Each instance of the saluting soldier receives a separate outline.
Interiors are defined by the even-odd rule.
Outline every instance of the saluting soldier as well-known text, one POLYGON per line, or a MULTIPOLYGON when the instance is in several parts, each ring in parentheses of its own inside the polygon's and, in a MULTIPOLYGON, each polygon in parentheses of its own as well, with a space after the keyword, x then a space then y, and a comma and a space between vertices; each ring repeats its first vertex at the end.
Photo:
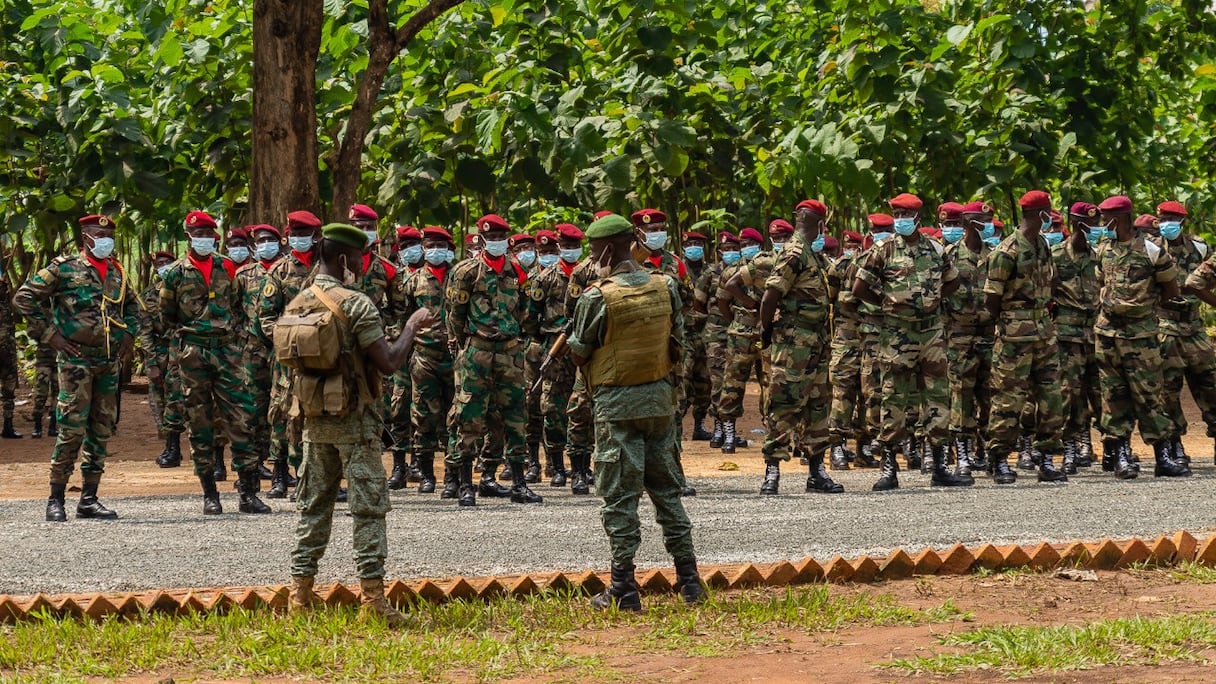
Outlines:
POLYGON ((82 492, 76 511, 77 518, 116 519, 118 514, 101 504, 96 496, 106 460, 106 446, 116 423, 120 360, 131 347, 139 324, 139 303, 118 260, 112 257, 115 245, 113 220, 103 215, 90 215, 79 219, 83 250, 78 254, 58 257, 30 277, 15 294, 14 305, 27 322, 29 336, 57 351, 60 389, 56 411, 61 421, 51 463, 50 494, 46 508, 46 521, 65 522, 64 495, 77 458, 81 456, 82 492))

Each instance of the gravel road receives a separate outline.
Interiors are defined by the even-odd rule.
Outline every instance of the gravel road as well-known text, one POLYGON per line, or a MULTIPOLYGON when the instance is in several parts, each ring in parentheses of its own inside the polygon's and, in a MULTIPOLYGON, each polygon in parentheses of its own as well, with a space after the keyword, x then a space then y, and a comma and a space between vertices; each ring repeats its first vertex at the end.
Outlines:
MULTIPOLYGON (((901 473, 902 490, 880 494, 868 491, 877 474, 873 469, 833 474, 849 490, 840 496, 803 494, 804 472, 795 465, 786 467, 782 496, 760 498, 758 477, 725 476, 695 481, 701 495, 687 501, 701 563, 764 562, 888 552, 892 548, 948 547, 954 543, 1022 543, 1155 535, 1184 528, 1197 534, 1216 526, 1216 468, 1197 464, 1197 475, 1185 481, 1156 481, 1150 476, 1122 483, 1094 468, 1061 485, 1038 484, 1027 472, 1016 486, 998 488, 982 477, 972 489, 930 489, 926 475, 901 473)), ((296 520, 292 503, 275 500, 273 516, 236 515, 236 494, 222 488, 226 515, 204 518, 199 496, 102 497, 122 518, 114 523, 73 519, 74 503, 70 498, 67 524, 43 523, 44 500, 0 501, 0 594, 52 593, 288 583, 288 562, 296 520)), ((457 509, 456 504, 410 490, 394 494, 394 509, 389 515, 390 554, 387 573, 392 578, 470 576, 528 571, 606 569, 609 550, 598 517, 598 498, 574 496, 543 484, 536 488, 547 498, 541 506, 519 506, 504 500, 481 499, 475 509, 457 509)), ((329 553, 322 563, 319 581, 354 581, 349 518, 340 504, 329 553)), ((639 568, 668 565, 650 505, 642 503, 643 543, 638 559, 639 568)))

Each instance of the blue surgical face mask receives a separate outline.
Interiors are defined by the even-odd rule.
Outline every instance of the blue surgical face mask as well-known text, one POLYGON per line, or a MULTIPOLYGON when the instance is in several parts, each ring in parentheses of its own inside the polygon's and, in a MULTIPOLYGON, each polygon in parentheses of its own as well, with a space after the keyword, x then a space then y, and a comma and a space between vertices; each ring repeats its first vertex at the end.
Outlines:
POLYGON ((1170 221, 1166 222, 1160 222, 1159 227, 1161 236, 1168 240, 1173 240, 1178 238, 1181 233, 1181 222, 1177 221, 1170 221))
POLYGON ((665 231, 659 231, 655 232, 645 233, 645 246, 652 251, 661 249, 667 244, 668 236, 665 231))
POLYGON ((1049 246, 1054 246, 1062 242, 1064 236, 1062 232, 1046 232, 1042 234, 1049 246))
POLYGON ((740 252, 733 250, 721 252, 721 256, 722 262, 727 265, 732 265, 738 262, 740 258, 740 252))
POLYGON ((168 264, 156 268, 157 275, 163 279, 173 264, 168 264))
POLYGON ((309 251, 312 248, 314 239, 311 235, 306 236, 288 236, 288 243, 292 250, 302 253, 309 251))
POLYGON ((264 242, 256 244, 256 254, 259 259, 263 261, 268 261, 275 258, 279 253, 280 245, 276 242, 264 242))
POLYGON ((115 239, 108 237, 94 238, 93 245, 90 250, 94 257, 100 259, 104 259, 109 257, 113 253, 115 245, 115 239))
POLYGON ((251 251, 246 247, 237 246, 235 247, 230 247, 228 253, 229 259, 238 264, 243 263, 248 260, 251 251))
POLYGON ((894 224, 895 232, 901 236, 909 236, 916 231, 916 219, 905 217, 894 219, 894 224))
POLYGON ((987 240, 995 236, 995 223, 990 221, 981 224, 981 229, 980 234, 982 239, 987 240))
POLYGON ((410 265, 415 264, 423 258, 423 249, 420 244, 415 244, 399 250, 399 257, 404 265, 410 265))
POLYGON ((958 242, 962 239, 964 232, 963 228, 959 227, 950 226, 948 227, 942 227, 942 233, 943 239, 949 244, 953 244, 958 242))
POLYGON ((536 252, 533 250, 524 250, 516 253, 516 259, 525 269, 530 268, 536 263, 536 252))
POLYGON ((557 254, 548 253, 550 254, 542 254, 538 256, 538 261, 542 268, 547 268, 551 267, 558 262, 560 256, 557 254))
POLYGON ((892 237, 893 237, 893 233, 885 231, 876 232, 871 235, 875 244, 879 244, 892 237))
POLYGON ((782 251, 785 246, 785 242, 772 242, 772 249, 774 253, 778 253, 782 251))
POLYGON ((750 260, 760 253, 760 247, 757 245, 749 245, 741 248, 740 252, 743 258, 747 260, 750 260))
POLYGON ((425 258, 428 263, 434 266, 438 266, 446 263, 447 259, 448 249, 439 247, 441 248, 429 248, 425 250, 425 258))
POLYGON ((367 236, 368 240, 368 247, 375 243, 378 239, 378 235, 377 231, 371 230, 373 231, 364 231, 367 236))
POLYGON ((990 246, 995 247, 1000 244, 1000 237, 993 236, 988 238, 984 238, 984 242, 990 246))
POLYGON ((581 247, 579 248, 560 249, 560 259, 569 264, 577 263, 581 259, 583 251, 581 247))
POLYGON ((823 235, 820 235, 812 241, 811 246, 812 250, 817 253, 823 251, 825 244, 825 239, 823 235))
POLYGON ((451 249, 446 249, 446 263, 450 264, 454 263, 455 259, 455 252, 451 249))
POLYGON ((214 253, 216 241, 213 237, 192 237, 190 240, 192 250, 197 254, 204 257, 209 256, 214 253))
POLYGON ((484 243, 485 252, 495 259, 505 255, 509 247, 508 240, 504 239, 502 240, 486 240, 484 243))
POLYGON ((685 247, 684 252, 686 259, 699 262, 704 258, 704 247, 697 245, 691 246, 685 247))
POLYGON ((1107 232, 1104 228, 1099 227, 1095 228, 1089 228, 1086 232, 1087 238, 1090 244, 1096 244, 1103 238, 1107 237, 1107 232))

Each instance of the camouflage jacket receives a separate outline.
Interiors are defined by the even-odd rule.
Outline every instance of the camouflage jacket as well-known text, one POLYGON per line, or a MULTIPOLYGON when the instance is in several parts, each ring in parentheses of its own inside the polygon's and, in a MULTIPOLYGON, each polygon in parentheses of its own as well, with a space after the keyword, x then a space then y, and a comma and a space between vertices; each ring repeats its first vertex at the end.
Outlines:
POLYGON ((1025 341, 1055 338, 1055 329, 1049 313, 1054 275, 1050 247, 1040 234, 1033 243, 1018 230, 1006 237, 989 256, 987 280, 983 291, 986 296, 999 296, 1002 302, 997 334, 1007 341, 1025 341))
POLYGON ((406 319, 416 311, 425 307, 435 315, 435 323, 418 331, 414 347, 446 353, 448 338, 446 326, 446 311, 444 295, 444 283, 440 273, 445 277, 452 272, 453 267, 446 267, 442 270, 427 266, 408 274, 400 288, 402 305, 402 319, 406 319))
POLYGON ((210 256, 211 270, 209 284, 200 269, 192 263, 188 254, 172 264, 164 277, 160 294, 160 309, 166 328, 174 339, 184 335, 205 337, 229 335, 229 341, 235 344, 247 334, 240 326, 244 318, 235 277, 235 268, 231 261, 216 255, 210 256))
POLYGON ((266 274, 269 269, 259 261, 254 259, 238 268, 235 278, 240 307, 241 320, 239 328, 242 332, 241 344, 243 349, 255 343, 269 349, 270 341, 263 336, 260 323, 260 300, 266 274))
POLYGON ((1126 339, 1135 339, 1155 336, 1158 331, 1156 307, 1160 297, 1162 283, 1176 281, 1177 268, 1169 254, 1145 236, 1138 234, 1126 241, 1107 240, 1100 244, 1097 255, 1099 277, 1101 286, 1099 297, 1099 313, 1094 328, 1095 334, 1126 339))
POLYGON ((649 271, 663 273, 670 276, 676 281, 682 304, 682 310, 685 314, 691 307, 692 298, 691 281, 689 277, 687 268, 682 260, 667 250, 663 250, 658 257, 652 256, 638 262, 649 271))
POLYGON ((408 272, 398 268, 384 258, 369 253, 364 256, 364 273, 355 289, 367 295, 379 311, 385 324, 390 327, 396 326, 403 309, 403 299, 401 284, 408 272))
POLYGON ((287 304, 303 289, 310 285, 313 280, 316 251, 309 252, 303 260, 297 252, 289 251, 267 271, 259 298, 259 323, 263 337, 267 340, 273 340, 274 326, 287 304))
MULTIPOLYGON (((771 251, 762 251, 750 260, 741 261, 739 267, 736 272, 743 290, 749 297, 757 302, 762 298, 765 287, 765 282, 772 271, 776 261, 776 255, 771 251)), ((730 307, 733 315, 731 327, 757 331, 759 322, 758 307, 752 308, 747 307, 737 300, 731 300, 730 307)))
POLYGON ((577 301, 583 291, 598 279, 596 266, 589 258, 578 264, 571 273, 567 290, 565 306, 567 319, 572 321, 577 301))
POLYGON ((789 327, 820 329, 828 319, 831 309, 831 299, 829 291, 828 266, 822 256, 810 247, 802 233, 795 233, 777 257, 775 263, 761 289, 773 289, 782 295, 778 308, 781 323, 789 327))
POLYGON ((717 307, 717 295, 724 264, 720 262, 713 262, 703 266, 699 273, 693 281, 692 296, 707 312, 699 324, 695 322, 691 316, 688 325, 688 329, 694 329, 698 324, 702 330, 708 327, 724 328, 726 323, 717 307))
POLYGON ((988 261, 992 252, 991 248, 981 240, 979 252, 974 251, 967 246, 965 238, 945 248, 946 252, 959 272, 959 289, 944 299, 944 309, 952 325, 957 328, 973 328, 991 323, 990 316, 986 306, 984 290, 987 281, 988 269, 988 261))
POLYGON ((1056 305, 1055 319, 1058 340, 1081 343, 1092 343, 1099 295, 1099 284, 1096 255, 1093 248, 1087 244, 1083 251, 1078 251, 1072 245, 1071 240, 1067 239, 1052 247, 1052 256, 1055 269, 1055 279, 1053 285, 1053 298, 1056 305))
POLYGON ((858 268, 857 278, 868 285, 880 298, 882 319, 924 323, 940 315, 943 285, 958 278, 958 272, 940 244, 920 234, 914 242, 898 236, 890 238, 871 248, 858 268))
POLYGON ((446 321, 449 336, 462 348, 472 336, 495 342, 503 342, 520 339, 523 332, 522 328, 529 300, 524 295, 527 274, 509 258, 505 259, 501 271, 497 273, 483 255, 473 259, 467 259, 455 265, 447 275, 445 294, 448 310, 446 321))
POLYGON ((139 329, 140 304, 117 260, 113 258, 105 259, 106 273, 103 283, 99 270, 81 253, 56 258, 47 266, 34 273, 18 290, 14 298, 14 306, 27 322, 30 338, 47 343, 56 331, 81 348, 81 355, 88 357, 113 357, 124 334, 135 335, 139 329))
POLYGON ((553 339, 566 329, 568 318, 565 298, 568 293, 571 277, 566 274, 560 261, 543 271, 536 277, 529 280, 527 287, 528 297, 532 301, 531 312, 533 335, 539 339, 553 339))
POLYGON ((160 310, 160 290, 162 286, 161 278, 154 275, 152 284, 140 294, 141 305, 140 326, 141 333, 139 338, 145 364, 152 365, 157 365, 159 359, 168 355, 170 342, 160 310))
MULTIPOLYGON (((1187 279, 1203 263, 1209 251, 1207 244, 1195 237, 1184 234, 1172 242, 1159 237, 1155 242, 1166 251, 1174 261, 1177 268, 1177 283, 1181 291, 1187 279)), ((1200 300, 1196 296, 1183 293, 1188 305, 1185 310, 1158 306, 1159 328, 1160 332, 1166 335, 1188 337, 1205 329, 1200 313, 1200 300)))

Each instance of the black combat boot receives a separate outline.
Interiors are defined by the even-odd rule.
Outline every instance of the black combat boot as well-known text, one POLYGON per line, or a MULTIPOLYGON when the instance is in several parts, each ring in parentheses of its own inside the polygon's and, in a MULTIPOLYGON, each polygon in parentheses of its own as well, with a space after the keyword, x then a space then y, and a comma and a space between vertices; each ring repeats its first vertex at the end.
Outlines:
POLYGON ((714 435, 707 430, 706 430, 703 424, 705 416, 701 415, 702 416, 694 416, 694 426, 691 437, 692 441, 705 441, 710 440, 714 435))
POLYGON ((873 441, 867 440, 864 444, 859 437, 856 454, 856 463, 858 467, 867 468, 876 468, 880 467, 880 462, 874 458, 875 446, 873 441))
POLYGON ((895 453, 892 447, 888 445, 882 445, 880 461, 880 478, 876 481, 872 487, 872 491, 887 491, 899 488, 898 475, 898 465, 895 459, 895 453))
POLYGON ((1171 452, 1171 440, 1163 439, 1156 442, 1153 446, 1155 458, 1154 477, 1189 477, 1192 473, 1189 467, 1174 458, 1171 452))
POLYGON ((1018 456, 1017 467, 1021 470, 1032 471, 1037 469, 1037 465, 1031 439, 1027 436, 1023 436, 1018 438, 1018 456))
POLYGON ((46 521, 51 522, 66 522, 65 501, 66 484, 50 484, 50 495, 47 502, 46 511, 46 521))
POLYGON ((1017 473, 1009 466, 1008 462, 1009 456, 1008 452, 1003 451, 1000 453, 989 453, 988 456, 990 460, 994 482, 999 485, 1014 484, 1017 479, 1017 473))
POLYGON ((289 465, 285 457, 280 457, 273 463, 273 468, 270 488, 267 493, 267 498, 272 499, 279 499, 286 498, 288 487, 288 475, 289 465))
POLYGON ((182 458, 181 449, 181 432, 167 432, 165 440, 165 449, 156 459, 157 465, 162 468, 167 468, 180 467, 182 458))
POLYGON ((540 481, 540 467, 539 458, 540 444, 528 444, 529 456, 526 462, 525 479, 528 484, 537 483, 540 481))
POLYGON ((1078 444, 1076 438, 1069 438, 1064 440, 1063 448, 1063 472, 1067 475, 1073 475, 1077 474, 1078 470, 1076 463, 1078 450, 1078 444))
POLYGON ((775 495, 779 493, 780 471, 780 460, 773 458, 765 458, 765 473, 763 482, 760 489, 760 495, 775 495))
POLYGON ((589 495, 590 491, 590 484, 588 476, 590 456, 586 454, 582 454, 576 455, 572 453, 570 456, 571 466, 571 473, 570 482, 572 495, 589 495))
POLYGON ((511 496, 511 489, 501 484, 496 480, 495 473, 498 468, 498 463, 485 463, 483 466, 482 474, 478 488, 478 495, 491 498, 506 498, 511 496))
POLYGON ((392 450, 392 460, 393 464, 391 474, 387 481, 387 487, 391 490, 398 490, 405 489, 407 485, 407 474, 406 455, 404 451, 399 449, 392 450))
POLYGON ((552 473, 550 484, 551 487, 564 487, 567 483, 567 474, 562 450, 556 448, 551 450, 546 449, 547 456, 552 473))
POLYGON ((834 493, 841 493, 845 490, 842 485, 833 481, 828 474, 824 464, 824 455, 822 451, 816 452, 808 452, 809 474, 806 484, 805 492, 834 493))
POLYGON ((57 412, 53 410, 49 414, 47 435, 51 437, 57 437, 58 433, 57 424, 57 412))
POLYGON ((214 477, 216 482, 224 482, 227 478, 227 470, 224 455, 224 450, 221 446, 214 449, 215 458, 214 463, 214 477))
POLYGON ((104 506, 97 498, 98 482, 84 482, 82 486, 82 491, 76 511, 76 518, 111 520, 118 518, 118 514, 104 506))
POLYGON ((419 494, 429 494, 434 493, 436 486, 436 477, 434 471, 434 452, 427 451, 423 451, 415 454, 417 460, 419 472, 421 476, 418 491, 419 494))
POLYGON ((1172 450, 1171 455, 1174 461, 1189 469, 1190 459, 1186 452, 1182 441, 1181 436, 1175 436, 1172 441, 1172 450))
POLYGON ((725 439, 723 421, 716 417, 714 419, 714 429, 709 441, 709 446, 712 448, 721 448, 725 439))
POLYGON ((458 505, 464 507, 476 505, 477 488, 473 485, 472 478, 472 468, 473 464, 469 461, 460 462, 459 469, 459 494, 458 505))
POLYGON ((203 515, 217 515, 222 514, 222 505, 216 482, 213 477, 213 473, 207 473, 199 476, 203 492, 203 515))
POLYGON ((733 454, 736 450, 736 422, 734 418, 723 419, 723 442, 721 448, 722 453, 727 454, 733 454))
POLYGON ((931 446, 928 457, 931 461, 931 485, 942 487, 955 487, 970 486, 974 484, 974 479, 968 474, 966 478, 962 477, 951 472, 947 466, 945 448, 941 446, 931 446))
POLYGON ((905 457, 907 467, 909 471, 920 470, 922 464, 922 458, 920 452, 920 445, 919 440, 914 438, 910 440, 905 440, 902 446, 902 450, 905 457))
POLYGON ((1087 427, 1077 436, 1077 447, 1076 466, 1079 468, 1087 468, 1094 465, 1094 457, 1092 440, 1089 428, 1087 427))
POLYGON ((459 467, 445 460, 444 467, 444 482, 440 497, 442 499, 458 499, 460 487, 459 467))
POLYGON ((636 612, 641 612, 640 596, 634 575, 635 566, 631 563, 627 565, 620 565, 613 563, 611 570, 611 582, 604 592, 597 595, 591 599, 592 606, 599 609, 608 609, 614 606, 619 610, 626 610, 636 612))
MULTIPOLYGON (((410 483, 420 483, 422 479, 422 475, 419 466, 417 454, 415 453, 412 457, 409 463, 405 468, 406 477, 406 481, 410 483)), ((411 452, 412 448, 407 446, 402 448, 402 452, 411 452)))
POLYGON ((1120 439, 1115 465, 1115 476, 1119 479, 1134 479, 1139 476, 1140 465, 1132 450, 1130 442, 1130 436, 1120 439))
POLYGON ((525 469, 525 464, 521 462, 514 462, 510 464, 513 481, 513 485, 510 491, 510 498, 513 503, 529 504, 530 503, 542 503, 544 498, 535 493, 528 487, 527 476, 525 469))
POLYGON ((259 459, 258 466, 259 479, 268 481, 273 479, 273 472, 265 466, 265 457, 259 459))
MULTIPOLYGON (((830 461, 832 470, 849 470, 849 459, 844 448, 843 443, 834 443, 830 449, 830 461)), ((809 466, 809 459, 807 464, 809 466)))
POLYGON ((969 442, 965 437, 957 436, 952 441, 956 456, 955 460, 956 464, 955 474, 961 479, 974 482, 974 478, 971 473, 972 467, 971 461, 972 457, 971 447, 969 442))
POLYGON ((971 461, 972 470, 990 471, 991 467, 988 460, 987 449, 984 439, 978 437, 969 439, 971 453, 973 457, 971 461))
POLYGON ((259 499, 257 495, 260 488, 260 477, 255 466, 239 473, 238 477, 241 483, 239 497, 239 513, 264 514, 271 513, 272 509, 259 499))
POLYGON ((33 416, 33 428, 31 432, 31 438, 36 439, 42 438, 43 434, 42 427, 43 429, 43 416, 39 413, 35 413, 33 416))
POLYGON ((13 424, 13 418, 11 414, 5 416, 3 420, 3 429, 0 433, 0 437, 7 439, 18 439, 22 438, 22 433, 15 431, 13 424))
POLYGON ((1042 455, 1038 468, 1037 480, 1040 482, 1067 482, 1067 474, 1059 470, 1054 466, 1053 459, 1053 455, 1049 452, 1038 452, 1042 455))
POLYGON ((676 579, 675 588, 686 604, 695 604, 703 602, 706 598, 706 593, 704 585, 699 575, 695 558, 683 560, 675 560, 675 567, 676 579))
POLYGON ((1117 438, 1108 438, 1103 440, 1103 453, 1101 461, 1101 467, 1104 472, 1114 472, 1115 466, 1121 446, 1121 440, 1117 438))

